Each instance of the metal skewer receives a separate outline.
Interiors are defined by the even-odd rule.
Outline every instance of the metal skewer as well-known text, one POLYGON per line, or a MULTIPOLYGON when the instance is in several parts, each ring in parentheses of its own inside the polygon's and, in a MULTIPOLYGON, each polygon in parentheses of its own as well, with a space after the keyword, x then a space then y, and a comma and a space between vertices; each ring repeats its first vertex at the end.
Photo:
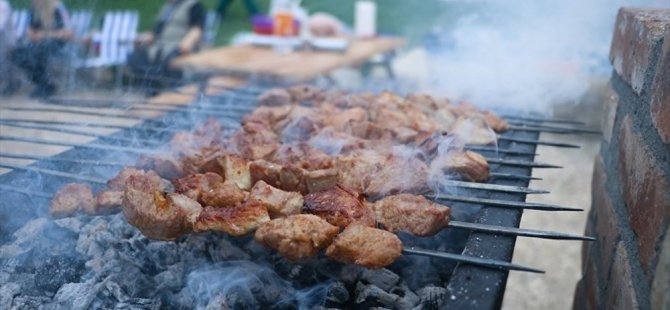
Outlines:
POLYGON ((489 174, 489 179, 506 179, 527 180, 542 180, 541 178, 523 175, 518 174, 500 173, 495 173, 495 172, 489 174))
POLYGON ((56 170, 42 168, 29 166, 23 166, 4 163, 0 163, 0 167, 10 169, 17 170, 30 171, 50 175, 61 177, 69 178, 75 180, 93 183, 98 184, 107 184, 107 181, 105 179, 75 174, 60 171, 56 170))
POLYGON ((521 116, 505 114, 497 114, 506 119, 511 120, 515 120, 528 121, 538 123, 551 123, 581 125, 585 125, 583 122, 571 120, 561 119, 555 119, 539 117, 527 116, 521 116))
POLYGON ((66 146, 71 147, 76 147, 107 150, 110 151, 120 151, 129 153, 142 154, 163 155, 168 153, 160 151, 150 149, 141 149, 128 147, 118 146, 114 146, 92 143, 79 143, 59 141, 54 141, 36 138, 21 137, 1 135, 0 140, 15 141, 34 143, 50 145, 66 146))
POLYGON ((434 251, 410 247, 406 247, 402 250, 403 254, 424 256, 436 258, 447 259, 478 266, 489 268, 505 270, 513 270, 537 273, 544 273, 544 271, 524 266, 501 261, 496 260, 451 253, 434 251))
POLYGON ((17 187, 0 184, 0 190, 8 191, 13 192, 20 193, 31 197, 36 196, 47 199, 51 199, 53 195, 44 194, 46 193, 36 192, 30 191, 23 188, 17 188, 17 187))
POLYGON ((536 152, 530 152, 518 150, 500 148, 496 147, 488 146, 484 146, 466 145, 463 149, 479 152, 490 152, 508 155, 529 156, 537 156, 536 152))
POLYGON ((513 193, 532 194, 544 194, 549 193, 549 191, 532 189, 524 187, 518 186, 500 185, 494 184, 480 183, 468 182, 452 180, 444 180, 440 181, 441 185, 463 188, 501 192, 513 193))
POLYGON ((595 241, 595 238, 586 236, 575 235, 549 231, 536 230, 502 226, 488 225, 457 221, 449 221, 448 226, 446 227, 459 228, 490 233, 519 236, 531 237, 547 239, 562 240, 574 240, 595 241))
POLYGON ((512 130, 524 131, 535 132, 542 132, 564 134, 581 134, 579 133, 588 134, 596 134, 598 135, 603 134, 599 131, 576 128, 570 128, 560 127, 541 125, 534 126, 526 125, 522 126, 516 125, 511 125, 510 128, 512 130))
POLYGON ((525 167, 536 168, 564 168, 556 165, 547 164, 538 162, 534 162, 515 160, 505 160, 485 157, 486 161, 490 164, 495 164, 509 166, 525 167))
POLYGON ((497 138, 500 141, 506 141, 518 143, 537 145, 542 145, 559 147, 570 148, 580 148, 580 146, 572 144, 564 143, 561 142, 545 141, 528 139, 507 137, 498 135, 497 138))
POLYGON ((74 159, 66 158, 49 157, 43 156, 38 156, 26 154, 20 154, 12 153, 0 152, 0 158, 7 158, 22 159, 43 161, 56 162, 66 162, 74 164, 85 165, 103 166, 124 167, 130 165, 127 163, 121 163, 107 162, 95 160, 74 159))
POLYGON ((38 125, 30 125, 17 123, 7 122, 1 122, 0 120, 0 125, 8 126, 12 127, 30 129, 45 130, 55 132, 65 133, 78 135, 92 137, 100 139, 114 140, 126 143, 140 143, 146 145, 155 145, 159 144, 155 141, 137 138, 133 138, 115 137, 108 135, 103 135, 92 133, 88 131, 75 130, 50 126, 38 125))
MULTIPOLYGON (((118 129, 128 129, 133 127, 137 125, 124 126, 122 125, 104 124, 96 124, 85 122, 63 121, 32 120, 32 119, 13 119, 0 118, 0 123, 18 123, 41 124, 45 124, 61 126, 75 126, 95 128, 118 129)), ((181 130, 174 128, 168 128, 151 126, 148 124, 142 124, 141 127, 133 128, 134 130, 139 131, 141 130, 146 131, 153 131, 171 133, 175 133, 181 131, 181 130)))
POLYGON ((429 198, 437 199, 439 201, 449 201, 469 203, 495 207, 515 209, 525 209, 545 211, 582 211, 584 209, 536 203, 522 202, 480 198, 459 196, 443 194, 437 195, 425 195, 429 198))

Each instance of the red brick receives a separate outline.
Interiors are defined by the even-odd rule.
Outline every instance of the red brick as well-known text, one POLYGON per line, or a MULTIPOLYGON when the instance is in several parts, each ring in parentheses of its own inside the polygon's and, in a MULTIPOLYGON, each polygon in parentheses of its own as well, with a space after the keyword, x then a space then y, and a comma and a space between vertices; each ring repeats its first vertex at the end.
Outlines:
POLYGON ((620 182, 625 204, 628 210, 630 223, 637 240, 642 265, 649 277, 649 263, 654 254, 655 245, 664 225, 670 216, 670 187, 667 180, 662 175, 657 161, 650 155, 640 135, 634 132, 631 117, 627 114, 622 124, 620 135, 619 164, 620 182))
POLYGON ((617 247, 615 260, 612 267, 612 271, 607 282, 606 293, 606 309, 619 310, 639 309, 636 294, 633 286, 632 273, 628 254, 621 241, 617 247))
POLYGON ((651 291, 651 297, 652 309, 670 309, 670 234, 670 226, 665 235, 665 239, 660 247, 658 262, 654 274, 654 278, 651 291))
POLYGON ((640 95, 647 75, 655 46, 661 42, 665 29, 670 23, 670 17, 669 10, 663 9, 647 9, 621 8, 618 14, 610 52, 610 59, 616 71, 622 79, 628 82, 636 93, 640 95))
POLYGON ((604 108, 603 118, 602 123, 602 129, 603 135, 606 141, 610 143, 617 110, 619 102, 619 97, 612 87, 609 83, 605 91, 604 108))
POLYGON ((620 237, 619 226, 613 208, 613 204, 610 195, 607 191, 606 187, 607 177, 604 167, 603 158, 597 155, 595 162, 592 183, 592 207, 595 211, 595 227, 600 256, 601 265, 605 274, 609 271, 614 254, 615 248, 620 237))
POLYGON ((668 27, 664 40, 664 43, 652 86, 651 113, 652 121, 658 132, 663 142, 667 144, 670 143, 670 27, 668 27))

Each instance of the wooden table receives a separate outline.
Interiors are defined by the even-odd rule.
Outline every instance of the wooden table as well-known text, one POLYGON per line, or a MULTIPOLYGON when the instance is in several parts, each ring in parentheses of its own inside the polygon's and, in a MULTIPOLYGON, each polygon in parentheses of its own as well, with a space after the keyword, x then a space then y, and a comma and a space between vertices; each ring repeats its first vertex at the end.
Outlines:
POLYGON ((320 76, 326 75, 337 68, 360 64, 364 63, 377 54, 389 53, 404 45, 405 41, 399 38, 379 37, 381 38, 355 40, 351 41, 349 48, 346 52, 316 51, 297 51, 287 54, 279 54, 271 48, 248 45, 232 46, 212 49, 179 58, 172 63, 173 67, 198 73, 218 75, 219 74, 236 74, 265 76, 283 79, 294 82, 300 82, 310 80, 320 76))

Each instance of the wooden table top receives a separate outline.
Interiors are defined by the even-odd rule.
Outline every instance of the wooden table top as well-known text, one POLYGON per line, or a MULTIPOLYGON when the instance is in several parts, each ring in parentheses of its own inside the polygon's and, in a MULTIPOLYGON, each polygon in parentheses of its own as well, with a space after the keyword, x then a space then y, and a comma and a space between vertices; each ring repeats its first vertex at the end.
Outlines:
POLYGON ((356 39, 351 41, 349 48, 346 52, 316 51, 297 51, 287 54, 279 54, 271 48, 248 45, 232 46, 217 48, 178 58, 172 63, 174 67, 195 72, 216 74, 235 73, 254 75, 254 74, 280 78, 297 82, 309 80, 328 73, 338 68, 363 63, 374 55, 392 51, 404 45, 404 39, 398 38, 379 37, 371 39, 356 39))

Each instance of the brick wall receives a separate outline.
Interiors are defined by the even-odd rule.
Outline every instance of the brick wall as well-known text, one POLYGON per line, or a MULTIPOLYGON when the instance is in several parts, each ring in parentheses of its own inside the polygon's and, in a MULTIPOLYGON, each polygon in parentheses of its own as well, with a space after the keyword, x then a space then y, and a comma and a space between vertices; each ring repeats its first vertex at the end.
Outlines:
POLYGON ((592 207, 587 221, 586 234, 596 236, 598 241, 584 244, 582 256, 583 277, 576 287, 574 309, 670 309, 670 180, 670 9, 661 10, 622 8, 617 17, 610 54, 610 59, 614 68, 604 106, 603 139, 600 154, 596 157, 592 183, 592 207))

